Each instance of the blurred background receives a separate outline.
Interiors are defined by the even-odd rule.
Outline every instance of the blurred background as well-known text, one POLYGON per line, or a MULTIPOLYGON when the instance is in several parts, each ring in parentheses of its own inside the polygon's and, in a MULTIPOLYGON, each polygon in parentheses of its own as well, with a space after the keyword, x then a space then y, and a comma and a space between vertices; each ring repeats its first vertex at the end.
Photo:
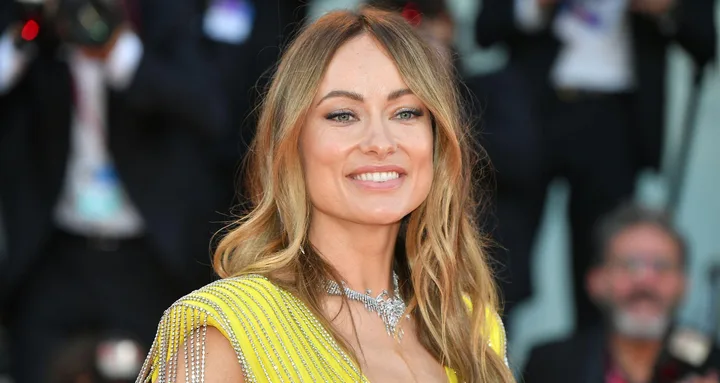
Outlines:
MULTIPOLYGON (((163 309, 184 294, 212 280, 207 253, 212 235, 243 200, 238 167, 253 133, 253 108, 283 45, 301 24, 333 9, 353 9, 365 2, 358 0, 186 0, 105 2, 88 0, 2 1, 0 14, 0 242, 0 383, 133 381, 163 309)), ((476 134, 497 171, 486 216, 487 228, 506 250, 495 249, 505 304, 511 367, 521 376, 535 347, 573 337, 600 326, 633 337, 613 326, 605 306, 595 308, 600 296, 586 294, 587 273, 613 259, 608 251, 621 231, 598 244, 593 237, 602 218, 628 204, 668 216, 669 227, 647 217, 625 222, 625 230, 644 223, 685 238, 687 263, 677 271, 686 278, 686 291, 676 311, 670 297, 666 314, 672 316, 672 328, 693 328, 716 343, 720 335, 709 271, 720 263, 720 82, 715 61, 720 13, 714 0, 473 0, 379 1, 368 2, 399 12, 455 64, 473 102, 476 134)), ((638 290, 660 299, 661 274, 632 274, 638 290)), ((642 250, 662 241, 638 237, 628 254, 663 255, 642 250)), ((670 327, 665 327, 656 344, 662 347, 670 327)), ((556 381, 537 373, 536 381, 556 381)), ((660 350, 650 365, 660 364, 660 350)))

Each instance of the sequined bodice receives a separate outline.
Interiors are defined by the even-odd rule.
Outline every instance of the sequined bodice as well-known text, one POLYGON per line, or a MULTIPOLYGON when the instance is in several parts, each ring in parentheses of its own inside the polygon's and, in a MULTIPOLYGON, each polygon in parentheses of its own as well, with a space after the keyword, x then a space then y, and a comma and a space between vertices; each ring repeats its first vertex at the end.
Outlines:
MULTIPOLYGON (((367 382, 356 364, 342 349, 302 301, 265 278, 257 275, 250 275, 215 282, 180 299, 165 312, 158 329, 158 334, 137 382, 175 382, 176 370, 184 368, 189 381, 204 382, 205 345, 204 339, 208 325, 217 328, 230 342, 237 355, 246 382, 367 382), (180 347, 184 350, 185 360, 177 360, 180 347)), ((491 337, 491 345, 499 354, 504 356, 504 332, 498 327, 498 333, 491 337)), ((446 369, 450 383, 457 383, 457 377, 451 369, 446 369)))

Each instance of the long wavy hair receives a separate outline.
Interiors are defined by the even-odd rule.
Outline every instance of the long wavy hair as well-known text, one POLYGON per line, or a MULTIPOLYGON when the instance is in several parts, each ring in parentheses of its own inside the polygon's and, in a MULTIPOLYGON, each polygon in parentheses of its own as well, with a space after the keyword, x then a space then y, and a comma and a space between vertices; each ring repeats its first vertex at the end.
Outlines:
POLYGON ((403 295, 409 301, 408 312, 417 320, 419 340, 438 361, 452 368, 467 382, 515 382, 500 357, 487 345, 488 313, 498 311, 498 301, 492 274, 484 250, 485 239, 481 236, 473 221, 476 205, 473 198, 472 157, 473 148, 453 70, 441 55, 424 42, 409 24, 398 15, 365 8, 357 13, 338 11, 327 14, 301 31, 284 53, 262 103, 258 127, 247 161, 246 175, 251 209, 228 229, 218 246, 214 258, 214 270, 223 278, 246 274, 261 274, 302 299, 348 353, 357 360, 347 341, 334 330, 322 309, 322 301, 326 295, 322 287, 328 278, 339 280, 339 275, 307 241, 311 217, 311 203, 306 190, 298 143, 301 130, 326 69, 338 48, 355 37, 366 34, 374 38, 393 60, 406 84, 431 112, 434 132, 434 178, 428 198, 404 219, 396 248, 395 263, 403 295))

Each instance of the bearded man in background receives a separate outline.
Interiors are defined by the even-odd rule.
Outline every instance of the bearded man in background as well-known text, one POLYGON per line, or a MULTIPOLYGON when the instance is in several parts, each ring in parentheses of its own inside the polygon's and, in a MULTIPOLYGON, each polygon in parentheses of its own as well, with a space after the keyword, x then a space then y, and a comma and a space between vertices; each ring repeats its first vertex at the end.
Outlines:
MULTIPOLYGON (((672 225, 668 217, 662 212, 631 205, 622 207, 608 215, 597 228, 597 260, 586 278, 588 292, 604 314, 603 326, 582 332, 566 340, 537 347, 531 353, 524 375, 524 383, 555 382, 633 383, 650 383, 663 349, 664 339, 670 328, 686 287, 687 250, 684 238, 672 225)), ((720 353, 716 344, 701 369, 704 373, 686 377, 679 382, 704 383, 718 383, 717 373, 720 369, 720 353)))

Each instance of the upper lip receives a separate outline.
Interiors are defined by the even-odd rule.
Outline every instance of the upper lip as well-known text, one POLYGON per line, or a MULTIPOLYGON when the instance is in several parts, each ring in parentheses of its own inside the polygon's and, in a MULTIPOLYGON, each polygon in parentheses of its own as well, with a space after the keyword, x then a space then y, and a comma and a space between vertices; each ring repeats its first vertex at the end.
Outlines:
POLYGON ((367 173, 393 172, 403 175, 407 174, 407 171, 403 168, 399 166, 395 165, 369 165, 367 166, 363 166, 356 169, 351 172, 348 176, 352 176, 367 173))

